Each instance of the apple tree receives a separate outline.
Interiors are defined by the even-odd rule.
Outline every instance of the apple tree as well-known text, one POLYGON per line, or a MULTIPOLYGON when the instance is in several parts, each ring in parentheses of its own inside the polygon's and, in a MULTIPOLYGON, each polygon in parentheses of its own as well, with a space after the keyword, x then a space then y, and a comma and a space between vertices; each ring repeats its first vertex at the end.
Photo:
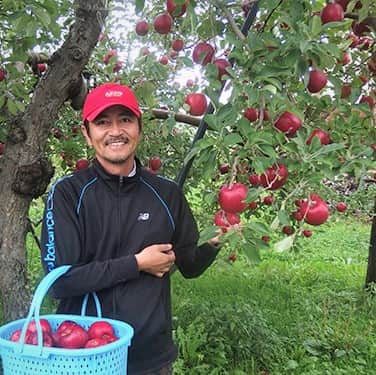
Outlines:
POLYGON ((326 182, 349 175, 361 183, 371 169, 375 148, 375 100, 374 5, 370 0, 330 2, 302 0, 226 1, 222 0, 96 1, 3 1, 0 6, 0 32, 2 36, 0 67, 0 170, 1 176, 0 257, 0 287, 6 320, 22 316, 27 307, 25 242, 30 204, 44 194, 51 179, 87 166, 92 156, 79 133, 81 105, 88 89, 106 81, 122 82, 134 88, 142 104, 144 139, 138 155, 149 170, 177 179, 194 205, 203 241, 221 230, 225 244, 222 254, 232 262, 240 252, 253 262, 260 259, 259 251, 268 247, 281 251, 292 248, 338 212, 346 210, 345 202, 332 201, 326 182))

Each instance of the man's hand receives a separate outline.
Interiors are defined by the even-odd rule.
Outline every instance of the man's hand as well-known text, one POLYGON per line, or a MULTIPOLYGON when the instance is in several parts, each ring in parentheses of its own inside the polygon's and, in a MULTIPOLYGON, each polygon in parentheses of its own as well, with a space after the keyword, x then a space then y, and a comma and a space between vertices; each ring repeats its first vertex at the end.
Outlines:
POLYGON ((172 249, 172 244, 158 244, 156 245, 152 245, 145 248, 139 253, 135 255, 137 262, 139 270, 146 272, 158 277, 163 277, 164 274, 168 272, 174 263, 175 259, 175 255, 172 249))

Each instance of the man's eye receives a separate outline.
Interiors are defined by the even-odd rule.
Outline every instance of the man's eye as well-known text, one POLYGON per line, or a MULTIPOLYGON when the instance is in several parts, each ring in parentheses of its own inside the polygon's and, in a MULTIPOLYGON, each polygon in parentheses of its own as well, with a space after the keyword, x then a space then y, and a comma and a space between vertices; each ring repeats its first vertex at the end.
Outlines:
POLYGON ((131 121, 132 120, 128 117, 125 117, 121 118, 121 120, 123 123, 127 123, 131 121))
POLYGON ((108 121, 104 119, 100 119, 96 121, 95 120, 95 125, 102 126, 104 126, 108 124, 108 121))

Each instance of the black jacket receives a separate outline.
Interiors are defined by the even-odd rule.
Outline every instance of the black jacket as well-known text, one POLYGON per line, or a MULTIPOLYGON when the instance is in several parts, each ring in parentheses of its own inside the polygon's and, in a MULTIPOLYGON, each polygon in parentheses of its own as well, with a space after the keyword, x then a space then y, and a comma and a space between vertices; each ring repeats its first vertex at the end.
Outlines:
MULTIPOLYGON (((61 300, 58 309, 58 313, 79 314, 83 297, 87 292, 96 291, 102 304, 103 316, 124 321, 132 325, 136 332, 129 350, 128 371, 130 375, 141 374, 160 367, 176 358, 177 352, 172 340, 170 289, 170 277, 167 273, 162 279, 139 271, 134 255, 149 245, 161 243, 172 243, 178 269, 187 278, 199 276, 215 260, 218 250, 208 245, 197 247, 198 233, 197 226, 182 192, 174 182, 145 171, 137 160, 136 176, 130 177, 109 175, 96 160, 89 168, 62 178, 53 185, 46 200, 41 240, 41 257, 45 273, 61 265, 73 265, 66 275, 57 280, 53 288, 52 295, 61 300)), ((88 305, 88 314, 95 315, 94 303, 88 305)))

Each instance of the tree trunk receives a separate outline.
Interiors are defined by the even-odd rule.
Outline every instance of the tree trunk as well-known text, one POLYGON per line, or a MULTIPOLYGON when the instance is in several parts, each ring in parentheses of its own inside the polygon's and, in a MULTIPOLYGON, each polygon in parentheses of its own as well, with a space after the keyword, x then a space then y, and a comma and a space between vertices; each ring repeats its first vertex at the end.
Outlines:
POLYGON ((97 41, 108 12, 106 8, 107 0, 75 0, 74 5, 75 13, 75 21, 62 47, 53 54, 48 64, 48 70, 35 89, 31 102, 21 115, 9 121, 9 130, 5 153, 0 160, 0 213, 0 297, 2 301, 5 322, 24 316, 29 306, 29 297, 26 286, 27 282, 26 263, 26 236, 28 223, 27 219, 30 202, 45 192, 53 174, 53 170, 45 155, 45 150, 50 130, 57 118, 59 109, 73 94, 82 81, 81 73, 88 61, 97 41))
POLYGON ((370 239, 369 252, 368 263, 366 279, 366 288, 368 288, 369 287, 371 283, 376 283, 376 197, 375 199, 374 213, 373 217, 371 231, 370 239))

